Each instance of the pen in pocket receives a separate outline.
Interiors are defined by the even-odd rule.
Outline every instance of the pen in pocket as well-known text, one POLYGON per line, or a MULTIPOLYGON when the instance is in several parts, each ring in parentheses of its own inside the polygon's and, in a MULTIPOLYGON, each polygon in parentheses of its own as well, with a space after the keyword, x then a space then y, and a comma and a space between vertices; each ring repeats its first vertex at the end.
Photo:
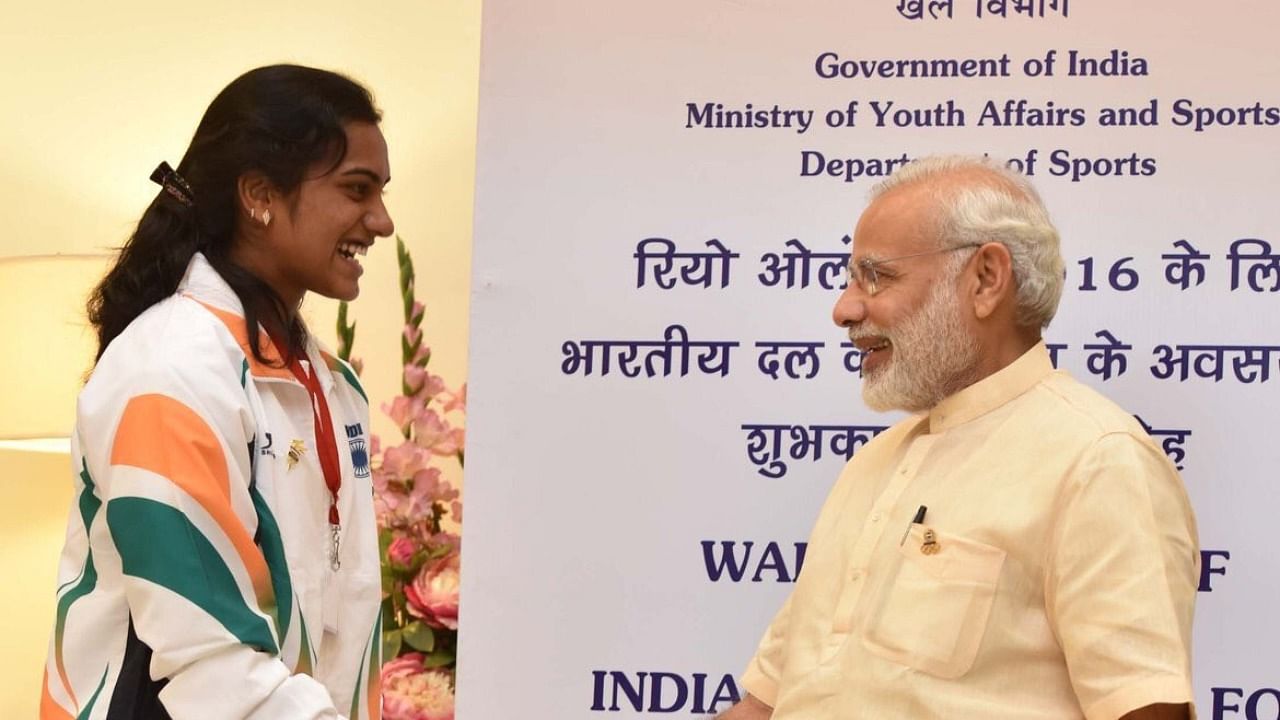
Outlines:
POLYGON ((921 505, 916 512, 913 520, 904 533, 900 541, 900 545, 904 544, 906 539, 908 536, 912 525, 921 524, 924 520, 927 509, 927 506, 921 505))

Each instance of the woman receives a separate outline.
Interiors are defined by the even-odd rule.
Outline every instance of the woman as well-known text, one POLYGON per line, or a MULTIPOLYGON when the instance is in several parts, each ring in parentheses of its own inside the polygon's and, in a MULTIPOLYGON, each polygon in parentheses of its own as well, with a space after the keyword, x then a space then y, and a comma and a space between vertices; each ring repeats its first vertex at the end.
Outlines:
POLYGON ((177 171, 162 163, 153 177, 162 187, 89 303, 89 316, 100 337, 96 366, 80 397, 71 455, 77 472, 75 500, 60 566, 56 625, 46 669, 41 718, 377 718, 380 654, 380 572, 369 481, 367 399, 350 367, 317 348, 297 315, 307 291, 350 301, 359 293, 360 256, 394 229, 381 195, 390 173, 379 113, 366 89, 339 74, 283 64, 254 70, 233 81, 211 102, 177 171))

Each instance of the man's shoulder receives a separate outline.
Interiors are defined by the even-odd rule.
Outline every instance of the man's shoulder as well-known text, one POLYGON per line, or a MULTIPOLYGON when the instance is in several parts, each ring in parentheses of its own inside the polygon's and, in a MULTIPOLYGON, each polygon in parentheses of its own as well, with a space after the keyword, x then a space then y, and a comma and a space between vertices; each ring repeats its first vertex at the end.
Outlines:
MULTIPOLYGON (((1093 388, 1079 381, 1066 372, 1058 370, 1049 375, 1036 388, 1039 400, 1049 405, 1048 409, 1059 421, 1055 423, 1060 432, 1078 434, 1087 438, 1095 438, 1114 433, 1132 434, 1144 438, 1146 433, 1134 414, 1093 388)), ((1042 408, 1041 402, 1036 402, 1031 407, 1042 408)))

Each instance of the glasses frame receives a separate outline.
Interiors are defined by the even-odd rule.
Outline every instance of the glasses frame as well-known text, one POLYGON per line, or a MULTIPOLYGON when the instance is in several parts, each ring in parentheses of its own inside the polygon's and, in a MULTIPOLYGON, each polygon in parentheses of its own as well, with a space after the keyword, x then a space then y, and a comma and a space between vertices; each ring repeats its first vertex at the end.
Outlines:
POLYGON ((869 296, 875 296, 879 291, 879 268, 884 265, 901 260, 953 252, 961 250, 981 247, 984 243, 973 242, 951 247, 881 259, 862 258, 855 263, 851 260, 846 270, 846 287, 855 284, 859 287, 869 296))

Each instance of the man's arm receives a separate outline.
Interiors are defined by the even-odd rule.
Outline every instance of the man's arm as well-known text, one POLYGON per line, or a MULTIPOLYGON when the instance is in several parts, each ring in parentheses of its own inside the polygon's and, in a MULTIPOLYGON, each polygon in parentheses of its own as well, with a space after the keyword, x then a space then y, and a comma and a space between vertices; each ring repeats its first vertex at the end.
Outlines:
MULTIPOLYGON (((742 700, 725 712, 717 716, 715 720, 767 720, 771 719, 773 709, 749 693, 747 693, 742 700)), ((1164 720, 1164 716, 1151 716, 1152 720, 1164 720)), ((1138 720, 1146 720, 1146 716, 1138 716, 1138 720)), ((1171 718, 1176 716, 1167 716, 1171 718)))
POLYGON ((1190 720, 1189 706, 1185 704, 1173 704, 1161 703, 1146 706, 1125 714, 1120 720, 1190 720))

